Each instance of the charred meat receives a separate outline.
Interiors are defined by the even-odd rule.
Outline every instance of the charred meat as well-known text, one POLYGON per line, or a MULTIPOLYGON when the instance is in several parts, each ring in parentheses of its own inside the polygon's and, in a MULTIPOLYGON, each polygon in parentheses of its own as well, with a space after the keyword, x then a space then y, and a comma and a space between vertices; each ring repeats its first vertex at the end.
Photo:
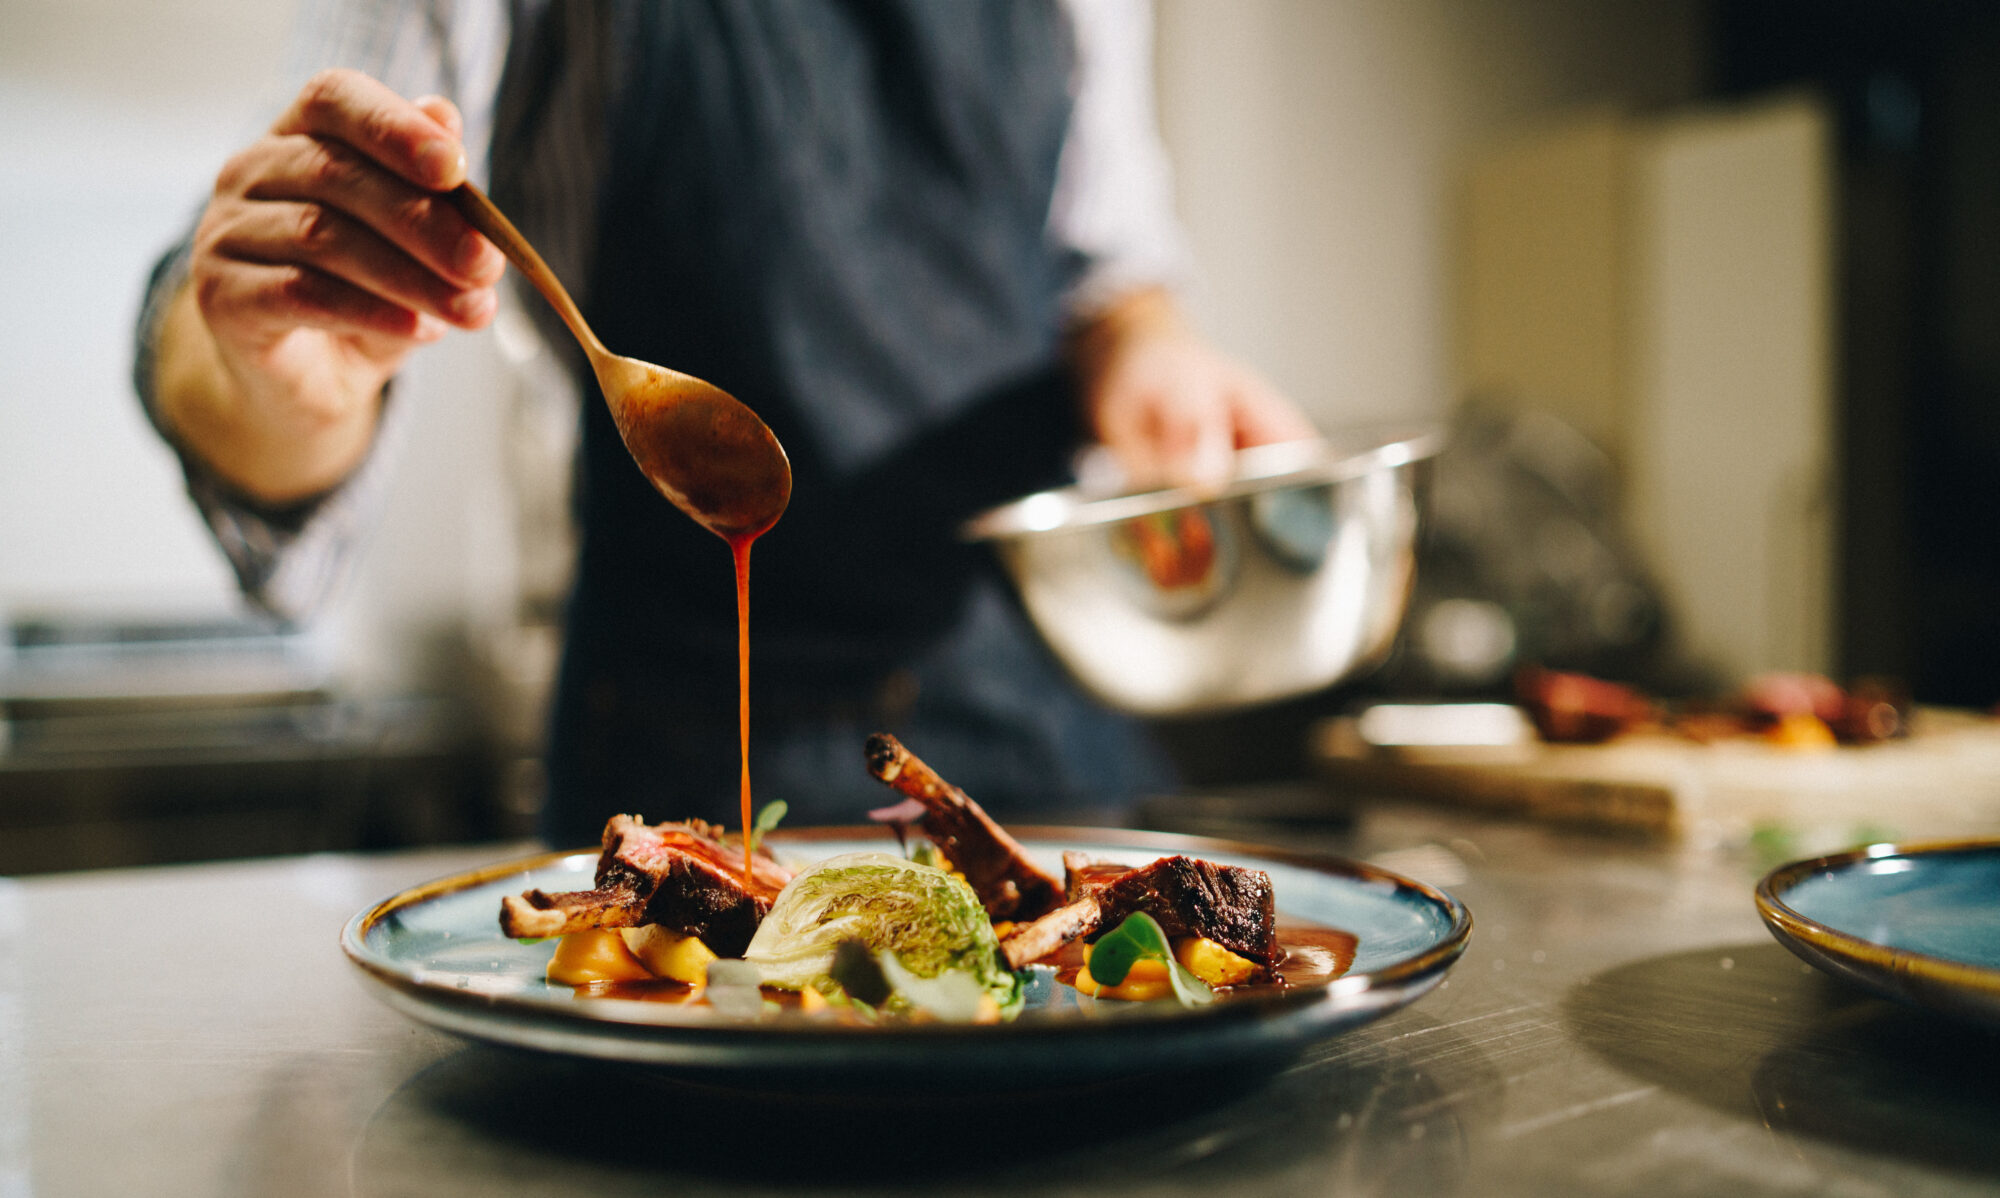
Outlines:
POLYGON ((1067 889, 1072 903, 1090 894, 1097 898, 1104 926, 1114 926, 1136 910, 1152 914, 1169 937, 1198 936, 1213 941, 1232 952, 1270 968, 1284 957, 1274 932, 1274 896, 1269 876, 1265 872, 1183 856, 1164 857, 1136 869, 1084 860, 1080 854, 1065 854, 1067 889))
POLYGON ((1010 966, 1017 969, 1042 958, 1068 942, 1114 926, 1136 910, 1151 914, 1169 937, 1201 936, 1269 970, 1285 956, 1274 931, 1275 912, 1271 882, 1265 872, 1180 856, 1162 858, 1142 867, 1098 861, 1078 853, 1064 854, 1067 902, 1050 914, 1016 929, 1000 943, 1010 966))
POLYGON ((549 937, 598 926, 610 928, 657 924, 681 934, 697 936, 720 956, 739 956, 791 873, 762 851, 752 857, 752 870, 746 887, 740 843, 726 842, 720 828, 701 821, 648 825, 640 817, 617 815, 607 823, 593 890, 551 894, 538 889, 503 899, 500 920, 504 934, 518 938, 549 937))
POLYGON ((1062 903, 1062 891, 1055 879, 1028 859, 1024 849, 965 793, 949 783, 887 733, 870 736, 865 749, 869 773, 904 795, 911 805, 903 807, 943 855, 970 884, 992 919, 1032 920, 1049 912, 1062 903))

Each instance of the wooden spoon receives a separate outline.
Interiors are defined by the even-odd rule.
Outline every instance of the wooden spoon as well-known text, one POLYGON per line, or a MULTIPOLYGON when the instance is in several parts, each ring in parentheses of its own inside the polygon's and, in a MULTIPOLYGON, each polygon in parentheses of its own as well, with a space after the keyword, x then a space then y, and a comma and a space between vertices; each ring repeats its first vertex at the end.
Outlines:
POLYGON ((533 247, 482 191, 468 181, 447 195, 472 225, 495 244, 551 304, 586 352, 622 439, 642 472, 664 496, 697 522, 733 543, 752 540, 775 524, 788 504, 792 483, 788 457, 771 430, 753 411, 723 390, 690 375, 609 352, 590 328, 569 295, 533 247))

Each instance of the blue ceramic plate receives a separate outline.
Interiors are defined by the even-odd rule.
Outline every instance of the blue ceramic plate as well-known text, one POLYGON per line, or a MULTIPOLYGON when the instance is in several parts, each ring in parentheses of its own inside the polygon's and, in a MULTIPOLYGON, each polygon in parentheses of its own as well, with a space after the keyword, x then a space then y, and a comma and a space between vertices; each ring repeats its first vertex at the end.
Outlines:
POLYGON ((2000 842, 1955 842, 1912 846, 1877 845, 1780 867, 1761 881, 1756 896, 1760 913, 1778 940, 1812 965, 1890 998, 1989 1023, 2000 1023, 2000 842))
MULTIPOLYGON (((412 888, 357 914, 344 929, 341 946, 384 1000, 414 1019, 467 1037, 535 1050, 652 1065, 739 1081, 808 1084, 828 1079, 875 1084, 1042 1084, 1277 1057, 1410 1003, 1434 987, 1466 947, 1472 922, 1462 903, 1428 886, 1364 864, 1192 837, 1113 830, 1042 828, 1012 830, 1037 861, 1060 877, 1064 849, 1139 863, 1176 852, 1266 870, 1272 879, 1280 921, 1341 928, 1357 937, 1351 968, 1324 984, 1257 991, 1188 1010, 1170 1002, 1138 1004, 1088 998, 1038 969, 1023 1014, 1012 1023, 980 1026, 926 1024, 857 1029, 784 1013, 755 1021, 732 1019, 705 1006, 576 996, 542 977, 552 944, 523 945, 501 935, 497 922, 501 896, 534 887, 557 892, 591 887, 596 852, 557 853, 488 867, 412 888)), ((883 830, 845 828, 776 834, 770 842, 781 858, 798 863, 857 849, 895 848, 883 830)))

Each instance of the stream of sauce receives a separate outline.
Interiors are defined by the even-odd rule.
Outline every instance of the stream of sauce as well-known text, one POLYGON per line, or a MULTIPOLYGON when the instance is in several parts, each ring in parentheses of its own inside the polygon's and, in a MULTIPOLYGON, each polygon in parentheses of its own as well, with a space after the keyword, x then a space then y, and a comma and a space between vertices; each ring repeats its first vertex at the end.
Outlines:
POLYGON ((788 460, 768 428, 736 400, 707 384, 639 363, 633 363, 657 374, 627 388, 607 388, 606 398, 619 431, 639 469, 666 499, 729 544, 734 564, 738 619, 739 731, 741 757, 740 813, 743 842, 743 880, 747 889, 752 879, 751 825, 753 817, 749 774, 748 575, 751 544, 776 524, 788 504, 792 482, 788 460))
POLYGON ((752 795, 750 775, 749 723, 750 719, 749 676, 749 567, 751 546, 758 534, 727 537, 734 563, 738 618, 739 730, 741 768, 740 783, 740 822, 743 844, 743 883, 746 890, 750 890, 752 879, 752 795))

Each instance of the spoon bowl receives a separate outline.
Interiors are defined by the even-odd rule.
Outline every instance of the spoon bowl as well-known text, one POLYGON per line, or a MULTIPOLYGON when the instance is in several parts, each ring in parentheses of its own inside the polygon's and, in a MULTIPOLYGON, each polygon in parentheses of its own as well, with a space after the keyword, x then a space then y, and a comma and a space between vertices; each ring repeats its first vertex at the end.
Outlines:
POLYGON ((568 293, 529 242, 479 188, 468 182, 446 194, 470 224, 495 244, 549 302, 584 349, 624 443, 644 475, 672 503, 698 523, 734 543, 757 537, 774 525, 788 504, 792 482, 788 456, 765 422, 728 392, 694 376, 610 352, 591 330, 568 293))

